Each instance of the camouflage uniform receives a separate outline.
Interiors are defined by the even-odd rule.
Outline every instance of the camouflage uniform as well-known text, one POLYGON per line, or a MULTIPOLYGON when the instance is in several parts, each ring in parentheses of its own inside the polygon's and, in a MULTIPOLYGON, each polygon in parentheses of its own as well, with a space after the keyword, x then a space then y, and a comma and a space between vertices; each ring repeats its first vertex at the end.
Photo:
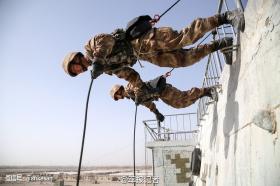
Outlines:
POLYGON ((103 65, 120 65, 120 63, 123 67, 116 70, 110 71, 105 71, 105 73, 110 74, 108 75, 114 74, 118 77, 124 79, 133 84, 133 86, 138 87, 139 87, 143 86, 143 82, 141 79, 139 74, 133 69, 129 67, 133 65, 136 61, 136 57, 133 55, 127 55, 125 51, 120 52, 115 55, 111 55, 113 52, 114 46, 116 42, 115 38, 110 34, 101 34, 96 36, 90 40, 88 42, 85 46, 86 51, 86 55, 90 60, 97 59, 97 61, 103 65))
POLYGON ((165 89, 161 92, 160 97, 161 100, 167 104, 175 108, 184 108, 189 106, 196 102, 198 99, 205 95, 205 88, 198 88, 194 87, 190 90, 186 91, 181 91, 169 84, 167 84, 165 89))
POLYGON ((137 59, 146 60, 156 65, 163 67, 183 67, 191 65, 199 61, 199 60, 215 50, 214 44, 209 44, 201 45, 197 47, 189 49, 182 49, 182 47, 192 44, 202 37, 205 33, 222 24, 221 17, 219 14, 208 18, 201 18, 197 19, 189 26, 179 32, 175 31, 168 27, 154 28, 141 37, 130 42, 133 50, 133 54, 127 54, 126 50, 115 54, 114 53, 116 41, 112 34, 103 34, 97 35, 90 40, 88 42, 85 46, 87 57, 92 60, 94 59, 104 65, 120 65, 127 67, 116 71, 109 71, 104 73, 111 74, 115 74, 119 77, 127 80, 134 85, 139 87, 143 86, 143 82, 137 72, 129 67, 134 65, 137 59))
MULTIPOLYGON (((143 89, 141 89, 132 85, 130 82, 125 88, 124 95, 126 98, 131 99, 134 101, 136 100, 136 96, 135 92, 140 92, 138 93, 142 96, 146 96, 148 95, 146 91, 143 91, 143 89)), ((140 104, 150 109, 151 112, 156 112, 157 109, 155 104, 151 101, 147 101, 140 104)))
POLYGON ((157 110, 156 106, 153 102, 153 100, 157 100, 160 99, 167 104, 175 108, 184 108, 189 106, 196 102, 198 99, 205 95, 206 91, 206 88, 197 88, 195 87, 190 90, 186 91, 181 91, 174 87, 170 84, 166 84, 165 88, 160 92, 158 93, 151 94, 145 89, 139 89, 138 87, 134 87, 133 85, 129 83, 125 88, 124 96, 129 99, 136 100, 136 96, 135 96, 134 92, 141 92, 142 97, 137 98, 144 101, 139 103, 150 109, 150 111, 154 112, 157 110))
POLYGON ((145 60, 162 67, 184 67, 189 66, 195 63, 212 52, 216 50, 215 44, 207 44, 198 46, 194 48, 186 49, 181 49, 184 47, 190 45, 194 43, 202 37, 207 32, 213 29, 218 26, 222 23, 220 14, 214 16, 206 18, 199 18, 193 21, 191 25, 178 32, 169 27, 154 28, 146 34, 140 38, 136 39, 131 42, 134 50, 139 59, 145 60))
MULTIPOLYGON (((171 67, 183 67, 191 65, 196 62, 201 58, 214 51, 213 45, 202 45, 198 47, 190 49, 181 49, 185 46, 193 44, 203 36, 207 32, 222 24, 221 23, 219 14, 214 16, 206 18, 199 18, 193 21, 191 25, 178 32, 169 27, 154 28, 140 38, 131 41, 134 53, 140 59, 148 61, 158 66, 171 67)), ((90 59, 95 58, 99 58, 102 64, 110 63, 111 64, 117 64, 124 63, 131 64, 135 63, 135 56, 123 56, 126 55, 109 56, 113 51, 114 44, 116 42, 112 34, 100 34, 89 40, 85 47, 87 55, 90 59)))

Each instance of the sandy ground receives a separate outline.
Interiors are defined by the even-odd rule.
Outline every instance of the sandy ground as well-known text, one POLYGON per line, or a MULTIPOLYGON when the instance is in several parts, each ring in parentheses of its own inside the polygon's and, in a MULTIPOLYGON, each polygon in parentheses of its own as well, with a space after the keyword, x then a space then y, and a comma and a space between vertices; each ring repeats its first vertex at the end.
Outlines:
MULTIPOLYGON (((0 184, 0 186, 59 186, 53 183, 45 182, 46 183, 42 182, 44 183, 6 183, 0 184)), ((80 182, 80 186, 133 186, 133 184, 129 184, 115 183, 102 183, 98 184, 88 183, 80 182)), ((66 182, 65 181, 64 186, 76 186, 76 182, 66 182)), ((137 186, 145 186, 145 184, 137 184, 137 186)), ((146 184, 149 185, 153 185, 151 184, 146 184)))

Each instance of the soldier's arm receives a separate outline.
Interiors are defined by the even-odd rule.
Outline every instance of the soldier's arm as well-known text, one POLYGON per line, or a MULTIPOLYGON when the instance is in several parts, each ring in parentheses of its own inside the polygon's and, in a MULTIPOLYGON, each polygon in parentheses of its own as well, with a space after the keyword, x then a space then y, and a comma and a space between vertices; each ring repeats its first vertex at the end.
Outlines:
POLYGON ((86 55, 89 59, 93 61, 98 62, 103 65, 106 64, 105 58, 111 53, 115 42, 114 38, 109 34, 101 34, 97 35, 88 41, 89 42, 85 45, 86 55))
MULTIPOLYGON (((124 79, 129 82, 132 86, 138 88, 136 89, 141 89, 142 86, 144 86, 144 83, 140 77, 139 73, 135 71, 135 70, 129 67, 123 67, 121 68, 113 71, 113 72, 116 76, 122 79, 124 79)), ((135 95, 137 95, 137 92, 135 92, 135 95)))
POLYGON ((140 104, 143 105, 148 108, 149 108, 151 112, 152 112, 156 115, 156 119, 161 122, 164 121, 165 117, 160 113, 156 107, 156 106, 152 101, 148 101, 140 104))
POLYGON ((152 112, 154 113, 158 111, 155 104, 151 101, 147 101, 149 102, 144 102, 140 104, 146 107, 152 112))

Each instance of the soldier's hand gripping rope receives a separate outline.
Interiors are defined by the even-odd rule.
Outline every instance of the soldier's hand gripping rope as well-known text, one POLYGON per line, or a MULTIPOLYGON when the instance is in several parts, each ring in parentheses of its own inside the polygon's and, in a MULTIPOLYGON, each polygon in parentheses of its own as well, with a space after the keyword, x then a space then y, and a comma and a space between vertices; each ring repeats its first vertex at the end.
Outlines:
POLYGON ((96 79, 98 77, 102 74, 103 74, 104 70, 104 66, 98 63, 93 63, 92 66, 91 75, 92 79, 96 79))
POLYGON ((104 73, 108 73, 111 72, 111 73, 117 70, 119 70, 124 67, 122 66, 124 65, 118 64, 103 65, 97 62, 92 64, 92 71, 91 69, 92 78, 95 79, 100 76, 100 75, 104 73))
POLYGON ((154 111, 155 116, 156 114, 156 119, 161 122, 163 122, 165 118, 157 109, 154 111))

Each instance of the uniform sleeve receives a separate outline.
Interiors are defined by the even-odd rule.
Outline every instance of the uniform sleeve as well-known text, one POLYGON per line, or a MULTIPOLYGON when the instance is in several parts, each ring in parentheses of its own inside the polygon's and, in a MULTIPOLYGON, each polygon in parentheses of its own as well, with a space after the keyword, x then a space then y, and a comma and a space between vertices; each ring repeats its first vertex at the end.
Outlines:
POLYGON ((100 34, 98 35, 97 35, 88 41, 88 42, 85 46, 86 54, 89 59, 93 60, 94 58, 98 58, 98 61, 101 61, 101 63, 105 64, 105 59, 112 51, 113 47, 115 43, 115 40, 112 35, 108 34, 100 34))
POLYGON ((155 104, 151 101, 146 102, 140 104, 148 108, 148 110, 149 108, 151 112, 155 113, 157 109, 155 104))
MULTIPOLYGON (((135 90, 137 90, 141 89, 141 88, 144 84, 144 83, 140 77, 139 73, 137 72, 133 69, 129 67, 124 67, 120 69, 113 72, 116 76, 122 79, 124 79, 130 83, 134 88, 135 86, 135 90)), ((137 92, 135 92, 135 95, 137 95, 137 92)))

